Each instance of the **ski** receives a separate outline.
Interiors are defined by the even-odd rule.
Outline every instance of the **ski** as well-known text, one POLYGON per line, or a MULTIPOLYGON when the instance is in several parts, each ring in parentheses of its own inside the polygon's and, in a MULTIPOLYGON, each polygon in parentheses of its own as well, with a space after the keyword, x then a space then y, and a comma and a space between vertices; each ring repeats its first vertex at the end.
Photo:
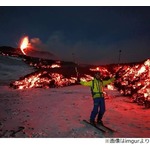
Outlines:
POLYGON ((97 129, 102 132, 104 133, 107 132, 96 125, 91 124, 89 121, 85 120, 82 120, 86 123, 89 124, 97 129))
POLYGON ((104 125, 101 124, 97 126, 103 127, 108 130, 112 132, 116 132, 116 131, 107 126, 103 124, 104 125))

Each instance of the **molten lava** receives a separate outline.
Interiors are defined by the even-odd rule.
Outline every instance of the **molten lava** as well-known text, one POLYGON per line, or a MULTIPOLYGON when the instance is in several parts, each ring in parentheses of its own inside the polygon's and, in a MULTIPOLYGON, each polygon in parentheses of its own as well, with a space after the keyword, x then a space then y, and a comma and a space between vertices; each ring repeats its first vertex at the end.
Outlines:
POLYGON ((142 64, 138 64, 131 67, 132 66, 121 66, 123 67, 118 70, 119 76, 116 81, 115 85, 122 94, 125 95, 131 96, 133 98, 134 102, 137 102, 138 104, 145 105, 146 108, 150 108, 150 59, 148 59, 142 64))
POLYGON ((20 48, 23 54, 26 55, 25 50, 26 49, 27 49, 29 42, 28 36, 26 36, 26 38, 25 36, 21 42, 20 48))
MULTIPOLYGON (((119 90, 121 94, 131 97, 133 101, 143 105, 144 104, 146 108, 150 108, 150 59, 148 59, 143 63, 129 64, 117 65, 112 68, 101 66, 96 67, 88 68, 88 70, 81 70, 80 75, 80 80, 85 81, 89 81, 93 79, 93 76, 95 71, 99 71, 101 73, 103 81, 104 80, 106 80, 115 75, 116 80, 115 81, 114 85, 109 85, 106 87, 110 90, 114 90, 114 86, 119 90), (110 72, 109 69, 112 71, 114 72, 110 72)), ((24 59, 25 62, 36 69, 37 70, 29 75, 22 77, 18 80, 10 84, 11 87, 18 89, 35 88, 33 87, 40 88, 49 88, 62 87, 71 85, 75 85, 77 80, 77 76, 74 72, 78 70, 72 71, 70 67, 71 66, 62 66, 61 62, 52 60, 48 60, 37 58, 36 59, 31 57, 31 58, 26 56, 24 59)), ((25 51, 29 48, 29 41, 28 37, 24 37, 21 43, 21 44, 20 48, 23 54, 26 55, 25 51)))

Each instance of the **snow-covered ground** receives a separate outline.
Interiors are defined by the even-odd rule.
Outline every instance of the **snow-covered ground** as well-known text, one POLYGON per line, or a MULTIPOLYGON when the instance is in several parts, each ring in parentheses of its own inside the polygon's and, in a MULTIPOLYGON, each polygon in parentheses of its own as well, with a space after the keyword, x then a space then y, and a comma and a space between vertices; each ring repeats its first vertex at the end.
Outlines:
POLYGON ((10 82, 17 80, 21 77, 26 75, 34 71, 33 68, 23 62, 22 59, 14 57, 4 56, 0 56, 0 85, 6 85, 10 84, 10 82))
POLYGON ((83 122, 83 118, 88 120, 91 112, 92 106, 92 100, 89 88, 79 85, 75 86, 72 86, 60 88, 42 89, 35 88, 31 89, 20 90, 12 89, 7 86, 1 86, 0 95, 0 137, 35 137, 62 138, 64 137, 69 138, 73 137, 78 138, 118 138, 150 138, 150 109, 145 109, 141 106, 134 103, 130 103, 130 99, 128 97, 124 97, 120 95, 117 90, 109 91, 111 90, 106 90, 107 94, 106 101, 106 112, 103 120, 104 124, 117 131, 113 133, 109 133, 104 134, 99 131, 93 127, 83 122))

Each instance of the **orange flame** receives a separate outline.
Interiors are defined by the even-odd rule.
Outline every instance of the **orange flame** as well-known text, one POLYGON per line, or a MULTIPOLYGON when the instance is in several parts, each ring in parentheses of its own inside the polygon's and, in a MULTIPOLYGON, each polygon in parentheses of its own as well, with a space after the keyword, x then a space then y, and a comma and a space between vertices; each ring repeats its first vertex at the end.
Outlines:
POLYGON ((21 42, 20 48, 23 54, 26 55, 26 54, 24 50, 28 47, 29 41, 28 36, 26 36, 26 38, 25 36, 21 42))

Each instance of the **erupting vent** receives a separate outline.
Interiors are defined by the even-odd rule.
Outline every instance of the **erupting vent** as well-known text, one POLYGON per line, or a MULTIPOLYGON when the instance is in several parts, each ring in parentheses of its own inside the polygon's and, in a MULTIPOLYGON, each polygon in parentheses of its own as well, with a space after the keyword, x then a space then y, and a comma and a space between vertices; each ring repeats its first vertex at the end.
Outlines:
POLYGON ((27 36, 23 38, 21 42, 20 48, 23 54, 26 55, 25 50, 27 49, 29 42, 29 40, 27 36))

